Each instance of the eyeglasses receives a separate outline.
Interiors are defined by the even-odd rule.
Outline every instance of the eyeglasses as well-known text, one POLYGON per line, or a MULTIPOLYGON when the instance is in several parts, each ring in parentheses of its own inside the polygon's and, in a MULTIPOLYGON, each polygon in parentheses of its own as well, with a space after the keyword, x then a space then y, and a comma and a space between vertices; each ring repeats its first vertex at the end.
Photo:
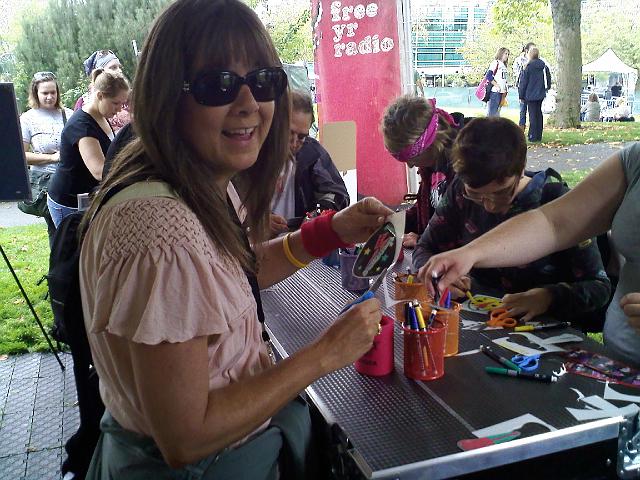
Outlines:
POLYGON ((462 196, 466 199, 478 204, 483 205, 487 201, 494 205, 506 205, 512 200, 521 177, 516 177, 514 184, 491 194, 469 194, 466 189, 466 185, 462 196))
POLYGON ((291 136, 296 138, 298 142, 304 142, 305 140, 309 135, 308 133, 297 133, 291 130, 290 133, 291 136))
POLYGON ((41 71, 43 72, 36 72, 33 76, 33 81, 40 82, 38 81, 49 80, 56 80, 56 77, 54 73, 46 71, 41 71))
POLYGON ((283 93, 287 87, 287 76, 283 69, 278 67, 262 68, 250 72, 244 77, 230 71, 215 70, 199 73, 191 83, 185 82, 183 86, 183 91, 188 94, 192 94, 197 103, 207 106, 220 106, 232 103, 237 97, 242 86, 246 84, 249 88, 255 100, 259 102, 273 101, 283 93))

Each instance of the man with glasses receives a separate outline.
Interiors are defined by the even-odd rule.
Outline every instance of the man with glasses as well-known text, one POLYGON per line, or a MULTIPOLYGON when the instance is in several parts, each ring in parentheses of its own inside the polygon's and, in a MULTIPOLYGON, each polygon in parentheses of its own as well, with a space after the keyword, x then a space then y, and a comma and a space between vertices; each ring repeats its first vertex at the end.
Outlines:
MULTIPOLYGON (((540 172, 525 172, 527 147, 523 132, 516 124, 505 118, 476 118, 462 129, 454 144, 452 153, 453 167, 457 176, 450 185, 419 241, 413 256, 414 268, 421 268, 432 255, 463 246, 510 218, 528 210, 532 210, 564 194, 568 189, 557 172, 550 168, 540 172)), ((596 242, 588 240, 571 248, 551 255, 529 264, 513 268, 472 269, 471 275, 481 286, 507 292, 502 301, 512 314, 527 321, 538 315, 548 313, 564 320, 573 318, 580 319, 580 327, 594 329, 604 320, 602 309, 609 301, 611 285, 605 273, 596 242)), ((451 288, 453 298, 462 298, 471 287, 471 279, 463 276, 451 288)))
POLYGON ((273 200, 270 226, 272 235, 276 236, 289 230, 287 220, 297 219, 302 220, 306 213, 315 210, 318 206, 322 209, 341 210, 349 205, 349 198, 346 187, 329 154, 317 141, 309 136, 309 130, 314 120, 312 98, 305 92, 294 90, 290 92, 291 102, 290 129, 290 156, 278 181, 273 200))

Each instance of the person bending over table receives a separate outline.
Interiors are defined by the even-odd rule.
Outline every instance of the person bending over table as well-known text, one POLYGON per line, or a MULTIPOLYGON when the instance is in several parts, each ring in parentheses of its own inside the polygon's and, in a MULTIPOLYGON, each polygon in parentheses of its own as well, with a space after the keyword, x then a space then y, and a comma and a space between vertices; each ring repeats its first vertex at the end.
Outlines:
POLYGON ((289 103, 286 76, 273 43, 257 15, 240 0, 176 0, 155 20, 143 48, 134 85, 135 138, 122 149, 88 210, 83 228, 111 189, 128 186, 108 201, 87 227, 80 258, 80 281, 85 323, 106 410, 101 424, 102 432, 87 479, 188 478, 286 479, 292 468, 298 478, 311 478, 313 471, 305 471, 305 447, 310 443, 310 420, 306 407, 295 397, 317 378, 354 362, 370 348, 382 317, 379 303, 375 298, 350 307, 318 339, 276 364, 272 364, 264 334, 259 290, 282 280, 318 256, 339 247, 366 240, 392 212, 375 199, 367 198, 333 215, 323 215, 282 238, 268 240, 269 209, 277 178, 287 157, 289 130, 289 103), (248 221, 242 226, 226 192, 231 178, 237 184, 248 221), (139 194, 143 188, 156 189, 157 196, 139 194), (278 465, 278 457, 285 451, 289 462, 278 465))
POLYGON ((458 131, 451 115, 435 106, 435 100, 411 95, 406 95, 399 98, 387 107, 382 122, 381 130, 383 134, 385 147, 393 157, 411 167, 417 167, 421 180, 415 205, 407 210, 405 232, 403 246, 413 248, 426 227, 435 209, 454 175, 450 160, 450 150, 458 131))
MULTIPOLYGON (((512 121, 504 118, 492 117, 473 119, 459 134, 452 149, 453 168, 457 175, 447 191, 419 242, 413 257, 414 266, 423 280, 430 280, 424 265, 436 254, 464 246, 508 219, 553 201, 569 191, 559 175, 551 169, 538 172, 525 171, 527 146, 522 130, 512 121)), ((530 259, 498 268, 474 268, 470 275, 482 285, 508 292, 502 299, 509 312, 527 321, 538 315, 548 313, 563 319, 574 319, 584 323, 606 305, 610 295, 610 282, 605 273, 595 240, 583 238, 565 246, 563 250, 536 260, 530 259)), ((462 298, 472 285, 466 271, 451 281, 450 289, 454 298, 462 298)))

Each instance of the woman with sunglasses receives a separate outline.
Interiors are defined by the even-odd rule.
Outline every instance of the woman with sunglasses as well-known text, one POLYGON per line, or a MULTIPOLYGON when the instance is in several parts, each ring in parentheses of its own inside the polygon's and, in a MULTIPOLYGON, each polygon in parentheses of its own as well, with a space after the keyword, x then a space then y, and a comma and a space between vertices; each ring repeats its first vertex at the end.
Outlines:
POLYGON ((450 160, 450 150, 458 132, 458 125, 449 114, 435 106, 435 99, 426 99, 422 97, 407 95, 399 98, 386 108, 382 123, 382 131, 386 148, 393 157, 411 167, 417 167, 421 179, 414 206, 407 210, 405 232, 403 243, 404 247, 413 248, 426 227, 436 207, 454 176, 450 160))
POLYGON ((107 120, 122 109, 128 98, 130 88, 127 79, 120 74, 103 71, 98 69, 93 72, 93 81, 95 93, 92 101, 73 113, 62 132, 59 167, 51 182, 47 203, 56 229, 63 218, 77 210, 78 206, 77 195, 91 192, 101 182, 105 155, 115 134, 107 120))
POLYGON ((179 0, 168 6, 151 27, 136 74, 134 103, 136 139, 121 150, 84 219, 88 223, 81 252, 80 279, 86 327, 106 411, 101 424, 102 432, 87 478, 262 478, 310 478, 313 471, 305 471, 305 447, 310 440, 307 407, 296 398, 299 392, 321 376, 353 362, 371 347, 381 316, 378 300, 365 301, 348 309, 316 341, 274 365, 270 359, 258 290, 280 281, 315 258, 346 243, 365 240, 391 212, 374 199, 366 199, 333 215, 326 215, 283 238, 267 240, 270 201, 288 149, 289 107, 286 77, 271 40, 256 14, 240 0, 179 0), (286 450, 289 462, 278 464, 278 456, 286 450), (235 196, 230 180, 239 186, 239 197, 235 196), (233 199, 241 201, 239 217, 233 199), (291 420, 301 428, 290 430, 291 420))
MULTIPOLYGON (((29 104, 31 108, 20 116, 22 135, 26 159, 30 169, 30 179, 35 201, 40 190, 48 190, 50 181, 57 168, 60 156, 61 133, 64 126, 73 113, 70 109, 66 108, 61 104, 59 88, 56 77, 52 72, 37 72, 32 79, 29 91, 29 104)), ((55 231, 55 226, 47 208, 43 208, 42 212, 47 223, 50 245, 55 231)), ((43 207, 46 202, 43 198, 43 207)))
MULTIPOLYGON (((504 117, 475 118, 461 130, 454 144, 452 152, 453 168, 457 175, 436 210, 417 246, 413 258, 415 269, 422 267, 433 255, 465 245, 510 218, 554 200, 569 191, 559 174, 551 169, 539 172, 525 172, 527 146, 522 130, 513 122, 504 117)), ((609 300, 611 288, 595 241, 589 240, 537 261, 510 268, 474 269, 470 276, 481 286, 507 292, 502 301, 511 313, 527 321, 546 312, 563 320, 576 320, 579 327, 586 329, 600 329, 604 318, 604 308, 609 300)), ((450 286, 453 298, 462 298, 470 288, 457 278, 450 286)), ((419 274, 425 279, 423 268, 419 274)))
MULTIPOLYGON (((122 66, 118 58, 112 50, 99 50, 92 53, 83 63, 84 71, 87 77, 91 78, 94 70, 98 69, 106 71, 111 73, 123 75, 122 66)), ((131 121, 127 102, 119 112, 109 119, 110 125, 116 133, 131 121)), ((91 82, 87 92, 80 97, 76 102, 73 110, 79 110, 85 103, 89 104, 94 94, 94 89, 93 82, 91 82)))

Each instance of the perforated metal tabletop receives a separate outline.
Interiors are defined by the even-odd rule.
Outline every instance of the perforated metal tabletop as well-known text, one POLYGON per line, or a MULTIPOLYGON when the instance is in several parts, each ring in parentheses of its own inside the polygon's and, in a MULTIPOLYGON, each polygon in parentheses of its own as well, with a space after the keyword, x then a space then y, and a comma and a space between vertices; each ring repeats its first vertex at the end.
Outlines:
MULTIPOLYGON (((401 329, 395 324, 395 371, 384 377, 370 377, 359 374, 351 365, 319 380, 309 387, 307 392, 328 423, 337 423, 353 445, 351 455, 366 478, 447 478, 618 437, 620 417, 579 424, 563 407, 578 407, 574 387, 585 395, 602 394, 604 385, 588 378, 565 374, 555 385, 487 375, 483 369, 493 361, 479 353, 469 353, 505 334, 503 330, 480 331, 460 330, 460 355, 445 359, 445 375, 440 379, 428 382, 413 381, 404 376, 401 329), (558 429, 551 432, 533 428, 523 433, 524 438, 479 450, 463 452, 457 447, 458 440, 475 437, 470 432, 530 413, 558 429)), ((288 356, 315 339, 356 295, 341 289, 339 272, 317 261, 288 279, 261 292, 267 324, 280 355, 288 356)), ((560 357, 546 354, 542 371, 549 373, 563 364, 560 357)), ((580 347, 597 351, 600 345, 586 338, 580 347)), ((406 259, 396 270, 404 270, 410 260, 406 259)))

